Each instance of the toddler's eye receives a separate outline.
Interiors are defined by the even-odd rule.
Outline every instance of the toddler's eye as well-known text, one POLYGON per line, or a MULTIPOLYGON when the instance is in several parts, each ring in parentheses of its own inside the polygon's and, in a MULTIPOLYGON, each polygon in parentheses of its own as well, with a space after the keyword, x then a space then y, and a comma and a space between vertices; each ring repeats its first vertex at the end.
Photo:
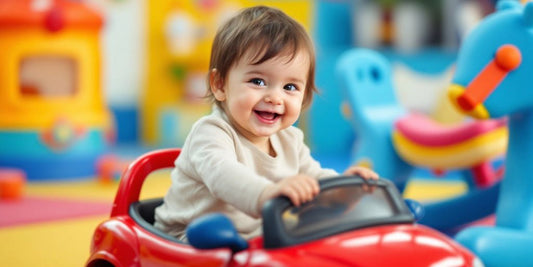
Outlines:
POLYGON ((254 78, 249 81, 255 85, 261 86, 265 86, 265 84, 264 80, 258 78, 254 78))
POLYGON ((296 85, 292 84, 288 84, 284 86, 284 89, 288 91, 297 91, 298 89, 296 85))

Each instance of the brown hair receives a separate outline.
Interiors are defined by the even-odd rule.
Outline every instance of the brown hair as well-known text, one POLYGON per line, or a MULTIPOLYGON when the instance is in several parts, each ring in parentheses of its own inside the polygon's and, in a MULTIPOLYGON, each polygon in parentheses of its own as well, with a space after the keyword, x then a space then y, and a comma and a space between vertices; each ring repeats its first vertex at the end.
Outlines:
POLYGON ((315 57, 313 45, 305 29, 297 22, 278 9, 264 6, 256 6, 242 10, 239 14, 232 18, 219 28, 212 45, 208 79, 208 88, 207 97, 214 101, 219 105, 221 105, 213 96, 209 82, 209 76, 213 69, 217 69, 217 73, 224 82, 231 67, 237 62, 251 49, 255 49, 255 55, 252 54, 253 64, 260 64, 283 53, 290 55, 291 61, 300 49, 304 49, 308 52, 310 65, 302 107, 305 108, 311 103, 313 92, 317 91, 314 80, 315 78, 315 57))

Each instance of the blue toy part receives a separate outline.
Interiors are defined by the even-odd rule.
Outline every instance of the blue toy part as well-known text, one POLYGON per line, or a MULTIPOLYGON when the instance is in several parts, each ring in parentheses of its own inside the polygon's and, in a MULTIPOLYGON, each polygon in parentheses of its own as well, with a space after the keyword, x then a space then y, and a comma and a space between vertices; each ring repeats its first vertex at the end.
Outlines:
POLYGON ((401 193, 413 168, 399 157, 393 147, 391 135, 394 123, 397 119, 405 115, 406 111, 398 104, 391 79, 392 75, 389 62, 377 52, 369 49, 353 49, 344 53, 339 59, 336 70, 337 79, 340 83, 342 89, 351 109, 350 120, 358 137, 354 144, 351 162, 355 164, 367 164, 381 176, 393 180, 401 193))
POLYGON ((465 229, 454 238, 460 243, 477 254, 487 266, 501 266, 526 267, 533 266, 533 257, 531 256, 533 237, 531 234, 526 234, 521 230, 477 226, 465 229))
POLYGON ((337 0, 333 1, 329 0, 317 0, 314 17, 316 18, 317 22, 314 28, 313 36, 315 37, 315 41, 319 47, 330 48, 334 47, 344 49, 352 46, 353 39, 350 33, 352 33, 351 12, 351 8, 353 8, 353 0, 337 0), (335 28, 331 26, 335 24, 335 28))
POLYGON ((186 231, 187 238, 190 244, 196 248, 203 249, 230 248, 234 253, 248 248, 248 244, 246 240, 240 236, 231 221, 224 215, 220 213, 211 213, 196 219, 187 226, 186 231))
POLYGON ((117 144, 139 144, 139 128, 140 130, 139 122, 139 108, 134 106, 133 107, 125 106, 111 106, 110 108, 113 114, 115 119, 116 139, 117 144))
POLYGON ((412 199, 404 199, 404 201, 409 209, 413 215, 416 221, 418 221, 424 217, 425 213, 424 206, 417 201, 412 199))
POLYGON ((455 234, 462 227, 482 218, 484 218, 494 213, 497 201, 501 183, 496 183, 490 187, 483 189, 472 189, 467 193, 454 198, 450 198, 440 201, 424 204, 425 208, 425 215, 418 223, 426 225, 448 234, 455 234))
POLYGON ((44 142, 41 133, 33 131, 0 131, 0 166, 7 167, 18 168, 22 169, 26 172, 28 180, 32 181, 41 180, 56 180, 71 179, 77 177, 84 178, 96 175, 96 167, 95 163, 100 156, 108 151, 108 143, 105 131, 98 129, 89 129, 88 131, 74 140, 69 145, 59 149, 54 149, 44 142))
POLYGON ((495 61, 496 51, 504 45, 511 45, 517 49, 521 56, 521 61, 517 68, 509 71, 500 82, 476 87, 476 90, 488 95, 484 98, 476 100, 475 107, 483 110, 485 115, 491 118, 509 115, 509 142, 506 159, 506 167, 499 194, 496 212, 496 223, 494 228, 469 228, 457 234, 457 240, 475 253, 489 266, 533 266, 531 254, 533 246, 533 180, 530 175, 533 171, 533 112, 533 98, 531 94, 531 73, 533 73, 533 9, 533 2, 527 2, 523 7, 515 1, 500 1, 497 6, 497 12, 483 19, 465 40, 460 50, 455 77, 453 78, 454 88, 463 88, 464 92, 460 95, 449 94, 454 102, 472 89, 472 82, 490 62, 495 61))
POLYGON ((316 45, 316 85, 321 94, 313 98, 313 102, 308 111, 308 119, 303 121, 302 126, 306 133, 306 137, 314 154, 319 155, 321 162, 336 159, 330 166, 341 172, 348 166, 351 146, 355 137, 352 129, 343 118, 339 105, 342 100, 340 92, 336 90, 338 83, 336 79, 332 79, 333 71, 338 58, 341 54, 352 46, 352 30, 351 16, 353 0, 318 0, 313 2, 313 40, 316 45), (332 139, 332 128, 334 132, 332 139))

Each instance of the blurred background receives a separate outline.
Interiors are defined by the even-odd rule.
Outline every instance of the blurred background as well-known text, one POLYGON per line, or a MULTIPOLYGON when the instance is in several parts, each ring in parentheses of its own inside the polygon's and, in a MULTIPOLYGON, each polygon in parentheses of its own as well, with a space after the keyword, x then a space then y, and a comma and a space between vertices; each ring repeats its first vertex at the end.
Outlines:
MULTIPOLYGON (((108 215, 121 172, 136 157, 152 149, 181 146, 192 124, 211 109, 203 100, 211 43, 218 26, 243 7, 261 5, 278 7, 304 25, 315 43, 317 54, 317 83, 320 93, 297 124, 305 133, 314 156, 325 166, 341 171, 352 162, 353 147, 358 138, 344 105, 345 97, 335 76, 336 61, 347 50, 361 46, 377 51, 390 60, 395 93, 399 104, 407 110, 419 112, 446 123, 464 120, 445 101, 444 92, 450 81, 457 52, 462 40, 481 19, 494 11, 494 1, 484 0, 397 0, 156 0, 0 0, 0 241, 0 266, 80 266, 87 260, 92 230, 108 215)), ((409 187, 405 194, 421 199, 442 198, 463 192, 465 185, 450 183, 429 193, 425 187, 409 187)), ((160 175, 142 191, 145 196, 163 196, 169 184, 168 177, 160 175)), ((431 171, 421 169, 417 177, 431 176, 431 171)))

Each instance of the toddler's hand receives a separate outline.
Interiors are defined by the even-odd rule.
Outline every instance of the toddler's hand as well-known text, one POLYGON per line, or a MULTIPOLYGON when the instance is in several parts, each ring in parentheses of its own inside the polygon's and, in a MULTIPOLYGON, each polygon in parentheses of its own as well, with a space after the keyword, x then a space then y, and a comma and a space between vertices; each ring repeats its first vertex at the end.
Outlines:
POLYGON ((311 200, 319 193, 320 189, 317 180, 309 176, 303 175, 298 175, 289 177, 282 180, 277 183, 268 186, 260 195, 258 204, 260 209, 267 200, 282 195, 288 197, 295 206, 300 206, 301 204, 311 200))
MULTIPOLYGON (((360 166, 350 166, 344 173, 344 175, 358 175, 367 180, 378 180, 379 178, 378 174, 368 168, 360 166)), ((373 186, 368 187, 368 185, 364 184, 362 187, 364 191, 371 192, 375 191, 373 186)))
POLYGON ((344 173, 344 175, 358 175, 365 179, 370 180, 370 179, 377 180, 379 179, 379 177, 377 173, 368 168, 360 166, 350 166, 344 173))

